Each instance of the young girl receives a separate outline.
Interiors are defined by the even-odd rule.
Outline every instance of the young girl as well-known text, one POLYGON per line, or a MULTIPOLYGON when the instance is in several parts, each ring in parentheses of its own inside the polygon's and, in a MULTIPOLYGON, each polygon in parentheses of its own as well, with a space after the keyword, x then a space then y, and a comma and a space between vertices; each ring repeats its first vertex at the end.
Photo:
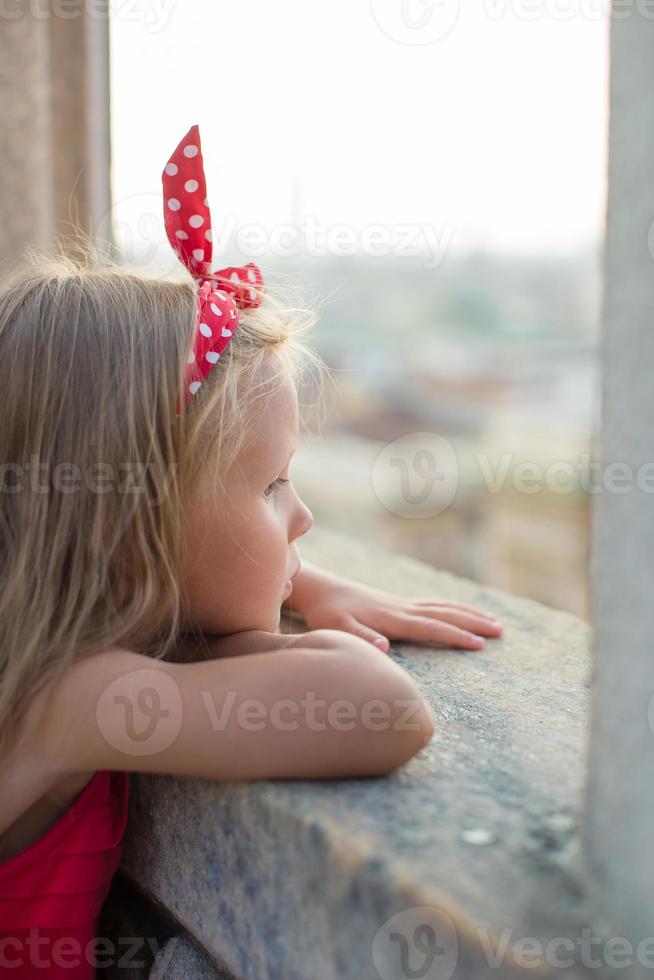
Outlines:
POLYGON ((432 738, 434 717, 411 676, 387 654, 391 638, 477 649, 502 629, 490 615, 469 606, 430 599, 404 600, 301 562, 296 542, 312 527, 312 516, 290 481, 290 462, 299 438, 298 382, 305 364, 322 365, 300 339, 312 320, 277 299, 254 264, 211 272, 211 229, 197 125, 180 142, 163 172, 165 229, 186 270, 172 280, 100 259, 90 243, 58 254, 30 249, 0 290, 0 384, 2 389, 0 533, 0 977, 94 978, 96 921, 120 856, 126 816, 129 771, 232 780, 384 776, 413 756, 432 738), (310 630, 303 634, 280 634, 280 608, 297 608, 310 630), (347 723, 328 708, 347 702, 347 723))

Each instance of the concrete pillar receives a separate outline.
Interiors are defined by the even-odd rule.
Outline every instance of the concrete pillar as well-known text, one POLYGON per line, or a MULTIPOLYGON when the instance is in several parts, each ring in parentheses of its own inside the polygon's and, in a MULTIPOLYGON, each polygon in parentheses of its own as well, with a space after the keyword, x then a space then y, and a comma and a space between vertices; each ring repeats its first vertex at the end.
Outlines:
POLYGON ((0 153, 2 176, 0 183, 0 263, 11 262, 23 244, 47 245, 71 235, 76 224, 87 234, 107 238, 106 216, 110 206, 108 19, 101 3, 90 5, 9 4, 3 12, 0 34, 0 153))
POLYGON ((654 935, 654 635, 654 297, 654 13, 648 5, 615 4, 612 17, 610 108, 609 179, 602 344, 602 492, 593 499, 591 551, 591 616, 593 636, 592 714, 585 840, 585 856, 597 903, 616 934, 633 941, 654 935), (612 463, 626 464, 615 476, 615 487, 610 486, 612 463))

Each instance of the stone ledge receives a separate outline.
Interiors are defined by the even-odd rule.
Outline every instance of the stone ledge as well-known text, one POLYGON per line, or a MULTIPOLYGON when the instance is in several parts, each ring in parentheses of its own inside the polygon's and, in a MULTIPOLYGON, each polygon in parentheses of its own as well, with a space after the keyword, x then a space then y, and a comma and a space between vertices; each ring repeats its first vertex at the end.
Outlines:
MULTIPOLYGON (((121 869, 143 895, 161 907, 227 971, 247 980, 375 978, 397 976, 398 932, 410 942, 421 913, 441 937, 442 977, 582 976, 545 966, 535 970, 533 952, 524 960, 520 939, 546 943, 551 937, 578 936, 589 915, 577 866, 586 756, 590 626, 576 617, 352 540, 347 536, 316 527, 302 542, 301 556, 332 570, 407 597, 452 599, 495 611, 505 627, 501 639, 488 639, 482 652, 394 643, 390 654, 410 672, 433 707, 437 725, 433 741, 407 764, 388 777, 350 780, 218 782, 153 775, 131 776, 130 815, 121 869), (397 914, 394 941, 377 935, 381 926, 397 914), (491 955, 507 948, 499 968, 491 955)), ((282 627, 290 632, 303 628, 302 623, 288 615, 282 627)))

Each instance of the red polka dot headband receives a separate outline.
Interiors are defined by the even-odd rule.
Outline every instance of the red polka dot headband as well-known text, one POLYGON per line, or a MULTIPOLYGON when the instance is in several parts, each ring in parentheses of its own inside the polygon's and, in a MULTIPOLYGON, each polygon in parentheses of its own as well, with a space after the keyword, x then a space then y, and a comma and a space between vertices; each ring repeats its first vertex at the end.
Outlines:
POLYGON ((263 278, 258 266, 251 262, 242 267, 228 267, 211 273, 212 245, 212 226, 206 191, 206 185, 198 125, 193 125, 175 149, 162 173, 164 222, 168 240, 198 284, 197 325, 192 349, 188 359, 185 387, 187 406, 231 339, 238 325, 238 310, 260 306, 263 278))

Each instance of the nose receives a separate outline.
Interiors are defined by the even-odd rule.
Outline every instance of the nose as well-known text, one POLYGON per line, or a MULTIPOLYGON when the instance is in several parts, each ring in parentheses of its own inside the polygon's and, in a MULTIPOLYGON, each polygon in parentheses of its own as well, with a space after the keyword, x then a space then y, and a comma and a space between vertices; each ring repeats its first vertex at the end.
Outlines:
POLYGON ((290 540, 295 540, 308 532, 313 525, 314 521, 313 514, 306 504, 296 494, 296 505, 294 509, 290 532, 290 540))

